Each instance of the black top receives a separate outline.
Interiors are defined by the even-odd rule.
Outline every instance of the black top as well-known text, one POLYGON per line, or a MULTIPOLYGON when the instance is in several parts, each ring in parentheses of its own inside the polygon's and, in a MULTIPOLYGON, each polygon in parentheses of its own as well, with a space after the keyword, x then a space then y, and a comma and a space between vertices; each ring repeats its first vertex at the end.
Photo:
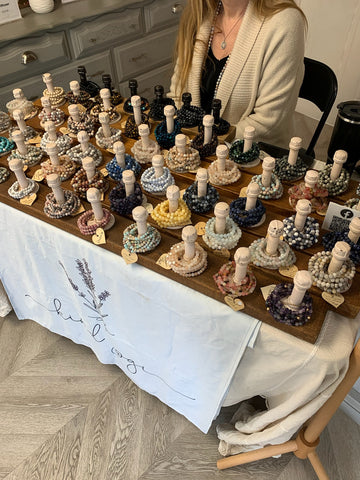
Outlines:
POLYGON ((217 80, 219 76, 227 61, 228 57, 218 60, 214 55, 211 47, 210 47, 202 73, 200 90, 201 100, 201 107, 205 110, 206 114, 211 114, 212 102, 214 95, 217 80))

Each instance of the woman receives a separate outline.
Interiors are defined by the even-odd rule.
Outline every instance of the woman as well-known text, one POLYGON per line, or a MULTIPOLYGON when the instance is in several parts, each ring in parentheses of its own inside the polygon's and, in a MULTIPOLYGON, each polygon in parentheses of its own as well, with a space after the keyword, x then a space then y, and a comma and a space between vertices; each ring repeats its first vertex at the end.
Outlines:
POLYGON ((236 138, 242 138, 245 127, 250 125, 256 127, 256 138, 280 146, 287 146, 291 136, 292 115, 295 108, 304 72, 304 33, 306 22, 305 16, 293 0, 192 0, 188 0, 180 22, 176 50, 177 60, 169 95, 180 105, 182 93, 188 91, 192 94, 193 105, 202 106, 209 114, 213 97, 222 100, 222 117, 236 127, 236 138))

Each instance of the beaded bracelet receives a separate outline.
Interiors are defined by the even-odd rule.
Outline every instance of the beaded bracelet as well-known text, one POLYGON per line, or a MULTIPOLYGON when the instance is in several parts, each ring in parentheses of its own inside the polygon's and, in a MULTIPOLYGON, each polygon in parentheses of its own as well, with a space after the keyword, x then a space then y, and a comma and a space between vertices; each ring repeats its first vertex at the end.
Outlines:
POLYGON ((107 179, 103 175, 100 171, 97 171, 91 181, 88 180, 86 172, 82 167, 74 176, 71 181, 71 185, 75 192, 82 198, 86 199, 86 193, 89 188, 94 188, 98 189, 103 194, 109 187, 109 183, 107 179))
POLYGON ((257 142, 252 142, 252 147, 247 151, 243 153, 244 144, 244 140, 236 140, 231 146, 229 152, 229 158, 235 162, 241 165, 245 166, 248 164, 253 162, 259 158, 260 153, 260 149, 257 142))
MULTIPOLYGON (((109 88, 111 95, 109 99, 112 106, 114 107, 118 105, 122 102, 123 98, 121 94, 117 91, 112 89, 113 88, 109 88)), ((103 101, 100 95, 101 94, 97 94, 94 99, 95 103, 101 105, 103 101)), ((103 88, 107 88, 109 87, 105 87, 103 88)))
POLYGON ((234 282, 234 277, 236 266, 235 261, 230 261, 222 266, 219 270, 213 277, 214 281, 221 292, 225 295, 230 295, 234 297, 245 296, 251 294, 255 290, 256 284, 256 280, 255 276, 249 268, 247 268, 246 275, 242 281, 239 284, 234 282))
POLYGON ((155 167, 150 167, 144 171, 141 177, 141 184, 143 188, 147 193, 158 194, 165 194, 168 186, 176 184, 174 178, 171 174, 169 169, 166 167, 163 168, 163 175, 157 178, 156 179, 155 172, 155 167))
POLYGON ((311 317, 313 308, 312 303, 312 299, 308 291, 306 292, 301 303, 298 308, 293 310, 285 305, 282 300, 289 297, 291 295, 293 288, 293 284, 287 283, 289 284, 278 284, 267 298, 265 303, 267 309, 274 319, 282 323, 293 326, 299 326, 303 325, 309 321, 311 317))
POLYGON ((190 147, 186 147, 185 153, 183 154, 179 152, 177 147, 173 146, 168 152, 165 156, 166 163, 169 168, 174 172, 179 173, 196 170, 201 164, 200 156, 198 151, 190 147))
POLYGON ((307 166, 300 157, 298 157, 295 164, 291 165, 288 161, 288 156, 284 156, 284 157, 276 159, 274 172, 281 180, 290 181, 296 180, 304 176, 307 170, 307 166))
MULTIPOLYGON (((127 98, 124 103, 123 108, 126 113, 133 114, 133 108, 131 102, 131 97, 127 98)), ((142 112, 143 112, 149 109, 149 103, 147 99, 143 97, 141 97, 141 103, 140 107, 142 112)), ((137 95, 137 93, 132 93, 132 95, 131 96, 137 95)))
MULTIPOLYGON (((130 115, 126 121, 124 135, 129 138, 135 139, 139 139, 139 133, 138 126, 135 121, 134 115, 130 115)), ((148 126, 150 131, 150 126, 149 124, 148 117, 145 113, 141 113, 141 124, 144 124, 148 126)))
POLYGON ((6 108, 8 109, 9 113, 10 116, 13 117, 13 112, 18 109, 22 111, 25 120, 26 120, 33 117, 37 115, 38 111, 37 107, 30 101, 26 99, 21 98, 19 99, 14 99, 10 101, 6 104, 6 108))
POLYGON ((80 207, 80 200, 75 193, 64 189, 64 194, 65 200, 64 204, 60 205, 56 202, 55 196, 53 192, 47 194, 44 206, 44 212, 48 217, 57 219, 74 214, 80 207))
POLYGON ((116 181, 122 180, 122 175, 124 170, 132 170, 136 178, 140 173, 141 169, 141 165, 129 154, 125 154, 125 168, 123 168, 117 163, 116 156, 109 162, 106 164, 106 168, 109 174, 110 178, 116 181))
POLYGON ((10 128, 11 124, 11 120, 9 116, 9 115, 2 111, 0 111, 0 133, 7 131, 10 128))
POLYGON ((47 160, 41 163, 41 168, 45 176, 55 173, 60 177, 60 181, 64 181, 72 177, 78 168, 78 166, 73 160, 69 160, 67 156, 60 156, 59 159, 59 165, 52 165, 51 160, 47 160))
POLYGON ((93 107, 93 101, 92 101, 89 93, 84 90, 80 90, 78 95, 73 95, 75 94, 71 91, 66 94, 66 98, 69 104, 78 104, 82 105, 87 109, 91 108, 92 105, 93 107))
POLYGON ((106 137, 104 136, 103 127, 100 127, 96 133, 95 137, 97 145, 102 148, 107 149, 111 149, 114 143, 118 141, 121 141, 121 130, 116 129, 112 127, 110 127, 110 137, 106 137))
POLYGON ((149 144, 146 148, 143 144, 142 138, 141 140, 136 141, 131 149, 132 153, 133 153, 135 158, 140 164, 149 163, 152 161, 152 157, 160 153, 160 146, 153 140, 149 139, 149 144))
POLYGON ((335 181, 332 181, 330 177, 332 166, 331 164, 325 166, 325 168, 319 172, 318 184, 322 187, 328 190, 329 195, 334 196, 338 195, 346 191, 349 185, 350 175, 348 171, 342 168, 339 176, 335 181))
POLYGON ((81 145, 77 145, 68 150, 67 154, 70 158, 70 159, 79 164, 82 164, 82 160, 86 157, 91 157, 94 162, 96 167, 100 165, 103 159, 101 151, 96 148, 93 144, 89 143, 87 149, 83 152, 81 148, 81 145))
POLYGON ((6 154, 10 151, 15 148, 15 143, 11 140, 5 137, 0 136, 0 156, 6 154))
POLYGON ((266 212, 266 210, 260 199, 257 198, 255 208, 249 210, 245 210, 246 202, 246 197, 239 197, 230 203, 230 209, 229 216, 241 227, 249 227, 256 226, 262 219, 266 212))
POLYGON ((222 118, 220 118, 218 123, 214 123, 213 128, 215 132, 218 136, 227 134, 230 128, 230 123, 224 119, 222 118))
POLYGON ((112 210, 121 215, 127 215, 131 214, 133 209, 138 206, 142 205, 143 197, 140 185, 136 181, 134 184, 134 193, 126 197, 125 185, 121 180, 118 185, 112 189, 109 195, 110 205, 112 210))
POLYGON ((205 233, 202 238, 207 245, 214 250, 231 249, 235 247, 241 237, 242 233, 240 229, 237 225, 231 218, 227 217, 225 225, 225 230, 223 234, 216 233, 215 228, 216 218, 214 217, 208 220, 205 226, 205 233))
POLYGON ((201 124, 204 114, 205 116, 205 111, 200 107, 195 106, 191 105, 186 107, 182 106, 177 112, 176 117, 180 124, 181 128, 190 128, 195 127, 201 124))
POLYGON ((355 265, 360 265, 360 239, 356 244, 348 237, 349 229, 341 231, 328 232, 323 236, 322 241, 325 251, 332 251, 333 248, 338 241, 343 241, 349 244, 351 248, 349 258, 353 261, 355 265))
MULTIPOLYGON (((73 142, 73 141, 68 135, 64 135, 59 132, 56 132, 56 137, 57 137, 55 142, 57 146, 59 155, 64 155, 70 148, 73 142)), ((45 152, 47 149, 47 144, 53 141, 51 140, 48 132, 45 132, 41 139, 40 146, 45 152)))
POLYGON ((281 183, 279 178, 273 173, 271 175, 271 182, 269 187, 265 187, 262 183, 262 174, 253 176, 250 183, 257 183, 260 188, 260 193, 257 198, 268 200, 266 199, 278 199, 282 196, 283 192, 283 187, 281 183))
POLYGON ((208 168, 209 178, 211 183, 215 185, 227 185, 236 182, 240 178, 241 174, 237 166, 232 160, 226 159, 225 162, 225 169, 221 171, 219 167, 220 163, 218 159, 212 162, 208 168))
POLYGON ((53 92, 51 92, 47 89, 46 88, 43 92, 43 96, 45 96, 49 97, 51 105, 54 106, 59 106, 64 104, 65 102, 65 93, 63 88, 61 87, 55 86, 57 87, 53 87, 53 92))
POLYGON ((281 267, 285 267, 290 266, 294 264, 296 260, 296 256, 287 243, 281 240, 279 242, 277 255, 271 256, 266 253, 267 238, 261 238, 253 241, 249 247, 251 256, 251 260, 253 264, 257 266, 274 270, 281 267))
POLYGON ((305 223, 303 230, 301 231, 298 230, 295 225, 295 215, 284 219, 283 222, 284 226, 283 237, 286 242, 292 247, 298 250, 302 250, 310 247, 318 242, 319 232, 319 224, 316 219, 311 217, 307 217, 305 223))
POLYGON ((314 282, 321 290, 331 293, 342 293, 347 291, 351 286, 352 280, 355 274, 355 266, 351 259, 345 260, 340 270, 334 273, 328 273, 328 267, 332 258, 332 253, 329 251, 323 251, 317 253, 311 257, 308 263, 308 269, 312 276, 313 276, 314 282))
POLYGON ((157 205, 154 209, 150 214, 153 219, 160 227, 164 228, 168 228, 184 226, 190 222, 191 213, 183 199, 179 199, 178 203, 178 207, 176 211, 170 214, 169 207, 169 200, 166 200, 157 205))
POLYGON ((131 252, 140 253, 144 253, 152 250, 156 248, 159 244, 161 240, 161 236, 158 230, 151 225, 147 224, 147 229, 145 233, 139 236, 138 233, 137 223, 129 225, 124 231, 123 234, 123 243, 125 249, 131 252))
POLYGON ((55 107, 51 107, 51 109, 49 113, 46 112, 45 107, 38 115, 38 116, 40 120, 40 125, 44 128, 45 124, 47 121, 51 121, 55 123, 55 126, 59 126, 63 124, 65 120, 66 117, 64 112, 60 109, 55 107))
POLYGON ((186 189, 183 196, 183 200, 184 200, 191 211, 198 214, 205 213, 212 209, 213 209, 219 198, 219 194, 215 188, 211 185, 207 183, 207 191, 205 196, 199 197, 198 194, 198 182, 196 181, 186 189))
POLYGON ((103 217, 101 220, 97 221, 94 214, 93 210, 89 210, 85 212, 79 217, 77 221, 77 225, 80 231, 84 235, 92 235, 96 232, 97 228, 104 228, 108 224, 111 219, 112 215, 107 209, 103 208, 103 217), (89 224, 90 220, 92 222, 89 224))
MULTIPOLYGON (((33 128, 30 126, 26 126, 22 133, 24 137, 25 141, 27 141, 32 138, 35 138, 37 135, 38 137, 38 132, 33 128)), ((11 127, 9 130, 9 136, 11 137, 14 131, 18 130, 20 129, 16 126, 17 127, 11 127)))
POLYGON ((353 208, 357 206, 359 203, 360 202, 360 198, 352 198, 350 199, 345 202, 345 206, 350 207, 348 208, 353 208))
POLYGON ((28 179, 28 184, 26 188, 21 189, 20 185, 18 181, 15 181, 12 185, 8 190, 8 194, 13 198, 18 199, 20 199, 28 195, 33 192, 38 190, 38 184, 33 180, 29 178, 28 179))
POLYGON ((68 119, 68 128, 70 132, 76 135, 81 131, 85 131, 88 133, 89 137, 93 137, 95 132, 95 123, 92 117, 86 113, 84 113, 86 112, 80 113, 80 120, 77 122, 72 119, 71 115, 68 119))
POLYGON ((200 157, 205 157, 210 156, 215 154, 218 143, 217 135, 213 129, 211 141, 206 144, 202 143, 204 142, 204 134, 205 133, 201 132, 191 141, 191 146, 197 150, 198 150, 200 157))
POLYGON ((10 174, 9 170, 7 168, 0 166, 0 183, 2 183, 6 181, 9 178, 10 174))
POLYGON ((178 274, 185 277, 193 277, 199 275, 204 272, 207 266, 207 254, 205 250, 195 241, 195 254, 193 258, 189 260, 184 258, 185 250, 185 246, 184 242, 180 242, 180 243, 173 245, 170 250, 167 257, 167 262, 173 271, 178 274))
POLYGON ((109 116, 110 123, 115 123, 120 120, 121 116, 115 109, 114 107, 110 107, 107 111, 102 103, 96 105, 91 109, 90 114, 93 118, 96 123, 99 123, 99 114, 103 112, 106 112, 109 116))
POLYGON ((161 147, 165 149, 171 149, 175 144, 175 136, 181 133, 181 127, 179 122, 174 118, 174 128, 173 132, 169 133, 167 131, 167 127, 166 120, 161 123, 157 125, 154 132, 156 140, 161 147))
POLYGON ((175 107, 175 112, 176 110, 175 103, 173 99, 169 98, 162 98, 159 102, 156 98, 150 105, 149 117, 154 120, 156 121, 160 121, 165 120, 164 109, 165 106, 170 105, 175 107))
POLYGON ((303 199, 308 199, 311 203, 312 212, 315 211, 324 211, 327 207, 328 203, 327 201, 328 191, 317 184, 312 188, 305 185, 305 182, 301 182, 300 184, 290 187, 288 191, 289 195, 289 202, 292 208, 295 209, 298 200, 303 199))
POLYGON ((44 153, 42 149, 33 145, 28 145, 27 148, 27 153, 24 155, 20 154, 20 152, 16 149, 12 151, 8 158, 9 161, 13 159, 18 159, 22 160, 23 164, 29 167, 38 164, 44 155, 44 153))

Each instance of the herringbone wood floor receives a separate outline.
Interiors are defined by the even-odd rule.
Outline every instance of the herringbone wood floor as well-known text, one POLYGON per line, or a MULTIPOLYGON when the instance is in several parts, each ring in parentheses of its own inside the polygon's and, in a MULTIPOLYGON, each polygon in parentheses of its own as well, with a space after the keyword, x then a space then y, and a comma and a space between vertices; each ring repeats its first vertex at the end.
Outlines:
MULTIPOLYGON (((32 321, 19 321, 13 313, 0 321, 0 479, 16 480, 205 480, 233 478, 244 480, 311 480, 316 478, 307 461, 302 461, 289 454, 225 471, 217 471, 216 466, 218 442, 213 428, 206 436, 181 416, 153 397, 140 390, 115 366, 102 365, 90 350, 48 331, 32 321)), ((335 480, 359 480, 360 460, 358 453, 360 442, 360 427, 339 410, 323 434, 319 454, 331 478, 335 480)), ((326 159, 327 137, 323 135, 317 150, 317 158, 326 159)), ((312 129, 299 115, 298 119, 305 141, 312 129)), ((231 408, 223 410, 215 423, 229 418, 233 412, 231 408)))

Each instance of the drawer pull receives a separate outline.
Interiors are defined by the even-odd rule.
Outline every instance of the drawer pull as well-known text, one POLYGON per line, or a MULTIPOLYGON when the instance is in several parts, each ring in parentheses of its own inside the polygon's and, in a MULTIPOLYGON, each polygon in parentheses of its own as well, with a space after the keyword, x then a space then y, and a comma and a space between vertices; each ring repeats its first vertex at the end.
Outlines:
POLYGON ((177 14, 181 13, 182 9, 183 11, 183 7, 180 3, 176 3, 172 6, 171 10, 173 14, 177 14))
POLYGON ((141 55, 134 57, 130 58, 129 61, 132 62, 136 62, 145 58, 146 58, 146 54, 144 53, 141 54, 141 55))
POLYGON ((34 52, 30 51, 26 51, 22 54, 21 59, 21 63, 25 65, 27 64, 35 61, 39 59, 38 58, 36 54, 34 52))

